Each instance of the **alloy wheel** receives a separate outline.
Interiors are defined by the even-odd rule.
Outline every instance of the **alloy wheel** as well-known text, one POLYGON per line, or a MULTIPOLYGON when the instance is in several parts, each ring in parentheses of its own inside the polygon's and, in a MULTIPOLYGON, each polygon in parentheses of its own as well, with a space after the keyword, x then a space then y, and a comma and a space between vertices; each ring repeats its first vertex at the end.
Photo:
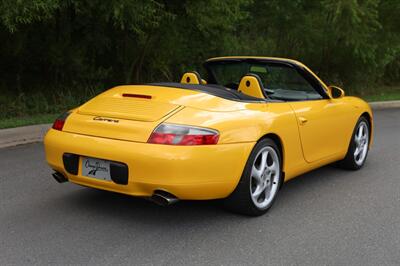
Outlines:
POLYGON ((273 200, 277 192, 279 187, 280 169, 280 163, 278 155, 276 151, 270 146, 266 146, 259 151, 256 156, 253 164, 251 172, 250 189, 251 197, 253 202, 258 208, 263 209, 269 206, 273 200))

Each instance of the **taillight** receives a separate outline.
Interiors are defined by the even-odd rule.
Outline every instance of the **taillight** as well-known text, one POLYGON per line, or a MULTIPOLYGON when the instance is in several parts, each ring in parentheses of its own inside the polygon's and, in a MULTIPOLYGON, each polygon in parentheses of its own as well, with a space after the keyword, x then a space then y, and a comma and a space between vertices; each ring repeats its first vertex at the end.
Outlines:
POLYGON ((63 114, 58 117, 54 122, 52 126, 53 129, 57 130, 62 131, 64 125, 66 120, 70 113, 68 112, 67 112, 63 114))
POLYGON ((148 140, 148 143, 158 144, 173 145, 210 145, 217 144, 219 137, 218 131, 210 129, 196 127, 171 124, 161 124, 155 129, 148 140))

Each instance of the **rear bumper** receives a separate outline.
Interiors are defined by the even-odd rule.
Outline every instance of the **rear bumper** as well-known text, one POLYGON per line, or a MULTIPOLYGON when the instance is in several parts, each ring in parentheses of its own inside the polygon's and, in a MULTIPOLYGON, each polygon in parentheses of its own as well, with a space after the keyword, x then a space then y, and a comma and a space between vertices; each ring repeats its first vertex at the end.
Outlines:
POLYGON ((255 143, 226 144, 205 146, 175 146, 140 143, 102 138, 62 132, 51 129, 46 135, 44 142, 47 162, 55 170, 64 174, 71 182, 85 186, 137 196, 147 197, 152 195, 155 190, 165 190, 180 199, 190 199, 194 200, 223 198, 228 196, 235 188, 240 178, 248 157, 255 143), (129 171, 128 185, 121 185, 108 181, 104 181, 82 176, 80 163, 77 175, 69 174, 64 168, 62 157, 64 153, 70 153, 109 160, 127 164, 129 171))

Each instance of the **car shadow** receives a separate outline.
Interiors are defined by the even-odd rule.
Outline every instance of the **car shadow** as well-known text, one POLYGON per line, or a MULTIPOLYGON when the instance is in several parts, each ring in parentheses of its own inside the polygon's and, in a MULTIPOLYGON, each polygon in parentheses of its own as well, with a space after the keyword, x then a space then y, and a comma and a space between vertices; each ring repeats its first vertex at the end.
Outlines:
MULTIPOLYGON (((238 219, 238 220, 247 219, 248 217, 232 213, 224 210, 221 201, 215 200, 211 201, 182 201, 170 206, 162 207, 142 198, 138 198, 116 193, 81 187, 58 198, 56 201, 67 208, 72 208, 76 211, 88 212, 92 215, 109 216, 119 219, 133 220, 137 223, 141 223, 158 225, 163 222, 172 223, 190 223, 194 221, 200 223, 211 219, 215 220, 238 219)), ((324 167, 302 175, 286 182, 281 190, 274 207, 268 212, 266 216, 275 215, 286 212, 292 208, 293 203, 297 203, 303 200, 310 200, 314 195, 314 193, 320 189, 327 190, 334 184, 346 182, 346 178, 354 172, 346 171, 329 166, 324 167)))

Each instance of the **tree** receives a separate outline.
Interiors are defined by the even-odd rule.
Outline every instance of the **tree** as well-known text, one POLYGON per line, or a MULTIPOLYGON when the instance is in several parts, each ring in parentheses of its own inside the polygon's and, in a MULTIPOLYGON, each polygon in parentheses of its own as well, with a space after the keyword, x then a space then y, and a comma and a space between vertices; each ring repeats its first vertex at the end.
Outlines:
POLYGON ((151 0, 147 1, 131 0, 1 0, 0 5, 0 51, 2 56, 0 88, 21 93, 29 91, 68 88, 75 90, 86 85, 107 87, 123 83, 137 83, 166 80, 178 80, 180 75, 188 69, 195 69, 208 57, 231 54, 277 56, 299 59, 309 65, 327 80, 341 84, 359 86, 383 81, 398 82, 400 78, 399 48, 400 44, 399 24, 400 2, 396 0, 275 0, 263 1, 241 0, 151 0))

